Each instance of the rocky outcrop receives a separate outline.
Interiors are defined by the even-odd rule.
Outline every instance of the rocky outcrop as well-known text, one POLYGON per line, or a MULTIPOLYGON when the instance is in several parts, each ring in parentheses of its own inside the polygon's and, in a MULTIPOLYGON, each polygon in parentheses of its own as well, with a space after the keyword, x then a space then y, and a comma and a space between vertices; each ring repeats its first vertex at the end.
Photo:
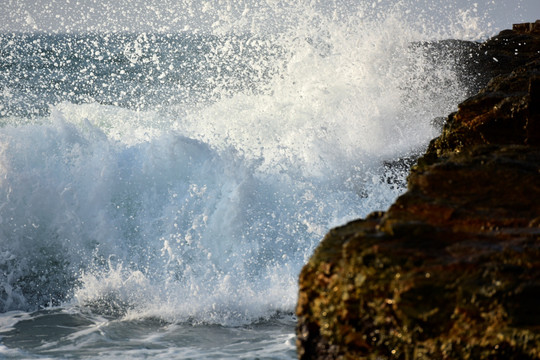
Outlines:
POLYGON ((479 46, 494 59, 485 71, 497 75, 481 92, 459 105, 458 111, 448 117, 441 135, 431 142, 426 153, 412 169, 408 181, 408 190, 385 212, 380 212, 329 231, 300 275, 298 307, 297 343, 299 359, 540 359, 540 23, 518 25, 479 46))

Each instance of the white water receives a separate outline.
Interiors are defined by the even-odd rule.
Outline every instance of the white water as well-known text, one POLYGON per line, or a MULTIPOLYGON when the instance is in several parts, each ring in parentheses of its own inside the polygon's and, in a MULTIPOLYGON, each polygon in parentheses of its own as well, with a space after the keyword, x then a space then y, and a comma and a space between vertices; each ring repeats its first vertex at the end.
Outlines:
MULTIPOLYGON (((245 325, 295 310, 298 273, 328 229, 376 210, 384 210, 403 189, 387 182, 388 172, 382 163, 421 151, 436 132, 430 125, 431 119, 451 113, 467 91, 459 82, 452 59, 429 59, 413 42, 451 38, 479 38, 487 35, 478 28, 487 21, 471 8, 466 11, 450 12, 442 27, 426 14, 415 20, 405 4, 390 6, 385 2, 328 4, 268 1, 253 7, 204 5, 205 21, 219 35, 249 31, 254 39, 283 49, 279 58, 248 60, 255 74, 251 90, 230 88, 217 63, 242 63, 244 55, 226 41, 215 46, 205 65, 217 64, 205 98, 140 110, 93 103, 77 104, 66 102, 51 104, 50 115, 30 119, 6 118, 0 132, 0 304, 1 311, 31 311, 48 303, 72 312, 90 312, 131 321, 156 317, 170 324, 217 324, 227 326, 245 325)), ((135 63, 148 49, 135 48, 135 63)), ((406 171, 393 174, 404 179, 406 171)))

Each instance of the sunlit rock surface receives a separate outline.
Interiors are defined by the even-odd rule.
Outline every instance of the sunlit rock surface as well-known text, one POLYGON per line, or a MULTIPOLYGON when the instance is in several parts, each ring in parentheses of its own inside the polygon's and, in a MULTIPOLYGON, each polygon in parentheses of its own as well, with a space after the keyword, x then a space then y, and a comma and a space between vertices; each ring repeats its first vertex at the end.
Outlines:
POLYGON ((482 91, 459 105, 457 112, 449 116, 439 137, 432 141, 426 153, 413 168, 408 180, 408 191, 395 202, 387 212, 376 213, 329 232, 301 273, 298 306, 297 344, 300 359, 540 359, 540 22, 517 25, 479 46, 480 51, 471 58, 488 76, 495 76, 482 91))

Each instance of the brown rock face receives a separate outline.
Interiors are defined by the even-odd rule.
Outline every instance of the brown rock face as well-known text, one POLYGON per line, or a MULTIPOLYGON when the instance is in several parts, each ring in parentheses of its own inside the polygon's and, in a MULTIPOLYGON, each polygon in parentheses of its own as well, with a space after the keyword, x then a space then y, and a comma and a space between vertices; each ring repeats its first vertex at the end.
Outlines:
POLYGON ((329 232, 301 273, 298 306, 297 344, 299 359, 540 359, 540 32, 540 22, 518 25, 481 45, 495 54, 499 46, 501 53, 496 56, 511 65, 511 72, 497 76, 477 95, 463 102, 456 113, 449 116, 440 137, 433 140, 426 153, 413 168, 408 180, 408 190, 384 213, 377 213, 329 232), (528 38, 527 61, 523 55, 517 68, 513 59, 504 60, 509 39, 528 38))
POLYGON ((513 31, 520 33, 540 34, 540 20, 538 20, 534 23, 530 23, 514 24, 513 27, 513 31))

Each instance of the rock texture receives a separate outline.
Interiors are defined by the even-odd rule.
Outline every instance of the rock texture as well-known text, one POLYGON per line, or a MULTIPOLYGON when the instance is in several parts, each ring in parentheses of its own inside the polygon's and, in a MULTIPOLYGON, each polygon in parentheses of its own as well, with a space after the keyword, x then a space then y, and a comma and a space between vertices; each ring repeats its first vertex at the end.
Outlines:
MULTIPOLYGON (((496 75, 482 91, 459 105, 457 112, 449 116, 440 137, 433 140, 426 153, 413 168, 408 179, 408 191, 396 200, 387 212, 375 213, 329 232, 301 273, 298 305, 297 347, 301 359, 540 359, 540 21, 533 24, 517 25, 480 45, 481 53, 492 59, 488 66, 483 65, 486 73, 496 75)), ((487 59, 476 57, 477 66, 487 59)))

